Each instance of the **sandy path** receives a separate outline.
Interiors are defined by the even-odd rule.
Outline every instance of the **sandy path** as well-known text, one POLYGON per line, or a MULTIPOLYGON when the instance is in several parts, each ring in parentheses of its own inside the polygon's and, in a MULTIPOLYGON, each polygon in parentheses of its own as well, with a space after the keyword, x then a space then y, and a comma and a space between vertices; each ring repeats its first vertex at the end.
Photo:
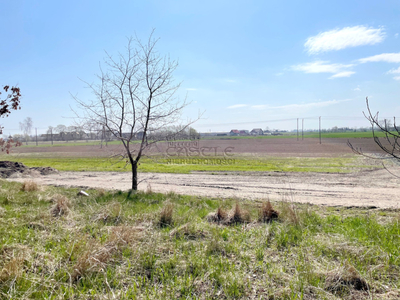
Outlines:
MULTIPOLYGON (((392 176, 384 170, 375 170, 349 174, 301 173, 253 173, 245 174, 213 175, 204 173, 186 174, 141 173, 139 178, 143 180, 139 185, 139 189, 146 190, 149 185, 154 192, 167 192, 172 191, 181 194, 228 198, 233 197, 251 199, 263 199, 280 200, 284 199, 297 202, 334 206, 374 206, 382 208, 400 208, 400 179, 392 176)), ((57 174, 33 178, 37 183, 47 185, 124 190, 129 189, 131 182, 130 173, 108 172, 61 172, 57 174)), ((23 182, 27 178, 11 178, 7 180, 23 182)))

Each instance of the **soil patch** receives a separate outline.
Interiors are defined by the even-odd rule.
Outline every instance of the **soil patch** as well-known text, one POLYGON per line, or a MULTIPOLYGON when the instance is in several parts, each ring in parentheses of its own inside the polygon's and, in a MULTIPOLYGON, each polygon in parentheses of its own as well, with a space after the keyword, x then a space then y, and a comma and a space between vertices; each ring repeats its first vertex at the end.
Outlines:
POLYGON ((36 167, 30 168, 20 162, 2 161, 0 161, 0 177, 3 178, 18 177, 24 175, 33 176, 31 175, 36 175, 35 173, 42 175, 43 175, 57 174, 59 172, 55 169, 50 167, 36 167))
MULTIPOLYGON (((225 172, 213 175, 208 173, 184 174, 139 173, 140 182, 139 189, 145 190, 150 187, 152 191, 165 193, 172 192, 182 194, 220 198, 227 198, 261 200, 281 200, 322 205, 353 207, 400 208, 400 196, 399 192, 400 178, 394 177, 385 170, 374 170, 347 174, 331 173, 295 173, 267 172, 232 174, 225 172)), ((131 174, 123 172, 61 172, 44 176, 32 176, 39 185, 48 185, 78 187, 83 189, 94 188, 121 190, 128 190, 131 186, 131 174)), ((25 178, 12 177, 7 180, 24 182, 25 178)))

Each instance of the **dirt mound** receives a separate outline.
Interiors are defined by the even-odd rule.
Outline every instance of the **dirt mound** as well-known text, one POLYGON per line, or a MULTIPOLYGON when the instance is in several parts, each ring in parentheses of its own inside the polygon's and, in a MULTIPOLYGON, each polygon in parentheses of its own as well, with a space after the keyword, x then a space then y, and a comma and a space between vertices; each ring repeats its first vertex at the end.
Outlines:
POLYGON ((55 169, 50 167, 36 167, 30 168, 24 165, 23 163, 19 162, 4 161, 0 161, 0 177, 3 178, 7 178, 12 177, 19 174, 31 175, 37 173, 41 175, 47 175, 57 173, 59 172, 55 169))

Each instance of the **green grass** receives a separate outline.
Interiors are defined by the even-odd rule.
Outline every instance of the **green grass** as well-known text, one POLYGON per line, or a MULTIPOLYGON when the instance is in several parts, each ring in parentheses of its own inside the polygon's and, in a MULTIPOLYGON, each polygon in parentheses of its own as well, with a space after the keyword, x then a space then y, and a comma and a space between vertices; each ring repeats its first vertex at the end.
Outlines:
MULTIPOLYGON (((150 158, 146 157, 140 160, 139 172, 181 173, 186 174, 194 171, 203 172, 277 172, 318 172, 343 173, 366 168, 374 168, 376 167, 364 163, 362 158, 353 156, 349 157, 323 158, 291 158, 269 157, 252 157, 236 156, 228 159, 196 157, 192 157, 189 159, 183 157, 171 159, 156 157, 150 158)), ((30 167, 41 167, 50 166, 61 171, 130 171, 130 165, 116 159, 97 157, 82 158, 72 157, 66 157, 36 156, 32 155, 22 156, 17 156, 9 155, 1 158, 7 160, 13 160, 21 162, 30 167)))
POLYGON ((280 214, 277 220, 267 224, 257 222, 261 201, 240 201, 240 209, 249 211, 250 223, 223 225, 207 222, 206 216, 221 207, 228 212, 238 201, 147 192, 140 192, 130 195, 121 191, 109 192, 89 190, 89 197, 76 197, 78 190, 48 187, 29 192, 21 191, 22 185, 1 180, 0 188, 0 299, 400 299, 400 227, 398 210, 347 209, 294 204, 272 201, 272 205, 280 214), (66 214, 56 218, 50 210, 62 196, 70 201, 66 214), (161 213, 165 207, 173 207, 169 226, 160 226, 161 213), (367 283, 369 290, 357 290, 347 283, 350 277, 367 283))

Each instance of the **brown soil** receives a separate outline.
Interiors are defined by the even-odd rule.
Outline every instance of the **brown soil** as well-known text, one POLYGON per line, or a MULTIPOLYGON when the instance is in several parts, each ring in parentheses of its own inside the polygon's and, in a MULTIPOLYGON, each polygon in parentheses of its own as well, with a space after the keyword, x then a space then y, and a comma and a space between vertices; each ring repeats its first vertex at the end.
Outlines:
MULTIPOLYGON (((192 148, 191 155, 195 155, 196 150, 204 151, 206 155, 220 155, 227 151, 231 154, 245 154, 260 155, 310 157, 326 157, 339 156, 353 153, 351 149, 347 146, 347 139, 337 138, 323 139, 321 144, 319 144, 319 139, 309 138, 298 141, 292 138, 276 138, 274 139, 240 139, 234 140, 230 139, 222 140, 202 140, 195 142, 174 142, 170 143, 166 142, 158 144, 146 152, 149 154, 163 154, 177 152, 171 148, 183 151, 192 148)), ((123 151, 122 146, 118 145, 101 146, 83 146, 41 147, 20 147, 12 149, 14 154, 25 153, 47 155, 77 156, 81 157, 106 156, 123 151)), ((359 138, 350 140, 354 147, 360 148, 365 152, 379 152, 379 148, 371 138, 359 138)))
POLYGON ((4 161, 0 161, 0 178, 18 177, 22 175, 27 175, 31 176, 40 175, 46 175, 58 173, 59 172, 55 169, 50 167, 36 167, 30 168, 19 162, 4 161))

